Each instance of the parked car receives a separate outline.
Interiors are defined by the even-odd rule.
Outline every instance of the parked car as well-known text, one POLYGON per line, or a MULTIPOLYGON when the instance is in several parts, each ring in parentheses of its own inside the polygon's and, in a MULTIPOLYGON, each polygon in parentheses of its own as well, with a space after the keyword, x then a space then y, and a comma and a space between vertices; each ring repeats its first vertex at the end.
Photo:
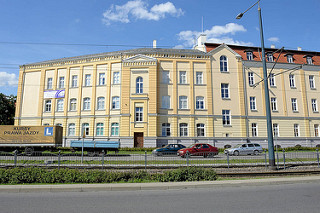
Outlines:
POLYGON ((177 152, 177 155, 182 157, 183 158, 187 156, 187 155, 191 156, 195 156, 212 157, 219 154, 218 153, 218 148, 215 147, 209 144, 205 144, 201 143, 200 144, 196 144, 192 145, 187 148, 181 149, 177 152))
POLYGON ((257 155, 263 152, 262 146, 256 143, 246 143, 244 144, 239 144, 232 148, 226 149, 225 149, 224 153, 226 154, 238 156, 239 155, 257 155))
POLYGON ((158 148, 152 151, 152 153, 154 156, 158 156, 174 154, 174 155, 176 154, 178 150, 185 148, 187 147, 181 144, 169 144, 161 148, 158 148))

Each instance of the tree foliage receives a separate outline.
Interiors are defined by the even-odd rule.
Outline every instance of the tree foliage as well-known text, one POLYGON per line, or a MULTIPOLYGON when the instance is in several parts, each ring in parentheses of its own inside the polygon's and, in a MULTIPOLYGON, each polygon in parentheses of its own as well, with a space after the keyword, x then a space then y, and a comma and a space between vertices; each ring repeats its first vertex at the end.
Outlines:
POLYGON ((9 96, 4 95, 6 94, 0 93, 0 125, 12 125, 14 124, 15 108, 16 100, 16 96, 11 95, 9 96))

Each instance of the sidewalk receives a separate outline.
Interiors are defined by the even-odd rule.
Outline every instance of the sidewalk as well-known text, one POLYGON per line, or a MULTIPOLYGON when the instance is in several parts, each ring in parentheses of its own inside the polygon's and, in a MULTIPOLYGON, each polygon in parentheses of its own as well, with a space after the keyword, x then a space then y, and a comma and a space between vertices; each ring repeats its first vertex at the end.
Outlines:
POLYGON ((271 185, 296 183, 315 182, 320 182, 320 175, 315 176, 309 176, 287 177, 273 178, 257 179, 235 180, 210 181, 192 182, 176 182, 154 183, 123 183, 101 184, 67 184, 45 185, 0 185, 0 193, 15 193, 38 192, 82 192, 105 191, 123 191, 146 190, 159 190, 178 189, 201 188, 219 187, 234 186, 249 186, 267 185, 265 184, 271 185))

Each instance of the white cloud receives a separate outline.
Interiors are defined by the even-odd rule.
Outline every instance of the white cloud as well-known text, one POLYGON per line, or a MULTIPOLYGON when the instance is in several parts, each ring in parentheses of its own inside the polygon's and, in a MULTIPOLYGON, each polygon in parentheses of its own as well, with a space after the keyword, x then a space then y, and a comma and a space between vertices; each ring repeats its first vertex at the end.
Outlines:
POLYGON ((267 41, 276 42, 280 42, 280 39, 277 37, 271 37, 267 39, 269 40, 267 41))
POLYGON ((113 22, 129 23, 131 18, 137 19, 152 20, 157 21, 165 17, 167 14, 176 17, 183 15, 182 9, 176 7, 170 2, 154 5, 149 11, 147 7, 148 5, 144 0, 135 0, 129 1, 123 5, 111 5, 111 7, 103 13, 103 17, 102 21, 107 25, 109 25, 113 22))
MULTIPOLYGON (((246 42, 240 41, 235 40, 231 37, 228 35, 234 35, 238 32, 246 32, 247 30, 241 25, 234 23, 229 23, 223 26, 219 26, 217 25, 208 30, 205 30, 203 33, 207 35, 207 42, 218 43, 222 43, 240 45, 249 45, 247 46, 254 45, 250 42, 246 42)), ((178 39, 183 42, 183 47, 188 48, 194 46, 195 42, 198 37, 202 32, 194 31, 181 31, 178 35, 178 39)), ((181 45, 178 46, 181 47, 181 45)))
POLYGON ((0 87, 4 87, 9 86, 16 87, 18 84, 18 79, 16 75, 12 73, 2 72, 0 72, 0 87))

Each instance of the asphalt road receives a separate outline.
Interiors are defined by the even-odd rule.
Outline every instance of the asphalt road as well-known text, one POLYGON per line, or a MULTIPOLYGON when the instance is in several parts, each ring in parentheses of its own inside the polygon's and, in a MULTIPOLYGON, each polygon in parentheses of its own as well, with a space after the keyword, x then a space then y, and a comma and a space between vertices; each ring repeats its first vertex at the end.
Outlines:
POLYGON ((29 213, 39 212, 43 213, 48 212, 56 213, 60 212, 77 213, 85 212, 96 213, 106 212, 115 213, 158 213, 168 212, 185 213, 216 212, 227 212, 248 213, 253 212, 257 213, 262 212, 287 212, 294 213, 299 212, 318 213, 320 208, 320 182, 310 182, 308 183, 296 183, 271 185, 267 183, 263 185, 252 185, 248 184, 229 186, 216 186, 208 188, 203 188, 172 190, 118 191, 92 192, 49 192, 27 193, 0 193, 0 199, 1 213, 29 213))

